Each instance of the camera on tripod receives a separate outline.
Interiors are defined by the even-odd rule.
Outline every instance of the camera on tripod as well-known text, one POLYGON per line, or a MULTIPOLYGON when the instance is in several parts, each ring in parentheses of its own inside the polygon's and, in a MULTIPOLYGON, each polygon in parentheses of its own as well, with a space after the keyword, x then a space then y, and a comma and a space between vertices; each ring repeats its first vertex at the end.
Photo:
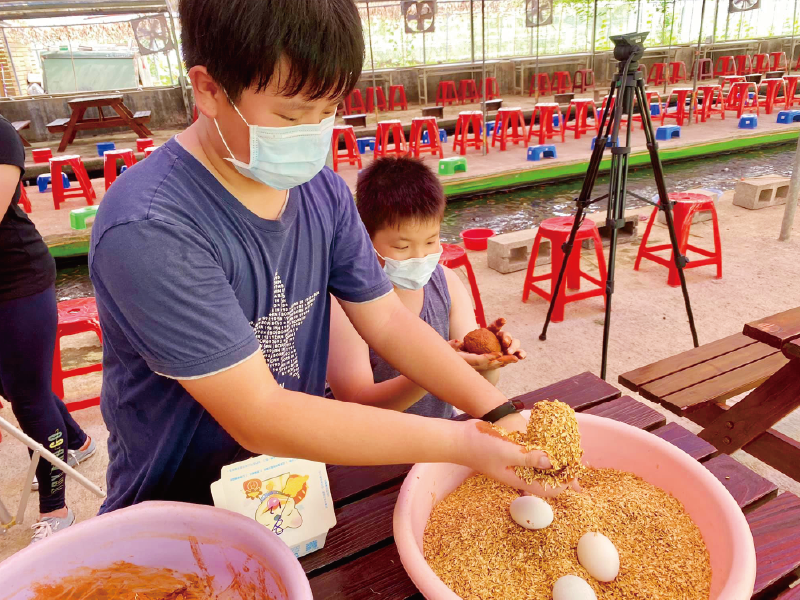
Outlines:
POLYGON ((632 33, 610 36, 610 39, 615 45, 613 53, 616 60, 624 62, 631 58, 631 62, 637 62, 642 58, 645 50, 644 41, 650 32, 637 32, 632 33))

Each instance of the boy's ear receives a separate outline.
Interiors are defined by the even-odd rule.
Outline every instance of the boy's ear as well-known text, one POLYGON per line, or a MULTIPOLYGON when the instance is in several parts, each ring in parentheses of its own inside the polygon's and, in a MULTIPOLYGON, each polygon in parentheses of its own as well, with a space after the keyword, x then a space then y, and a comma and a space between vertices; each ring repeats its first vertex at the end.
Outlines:
POLYGON ((192 85, 196 104, 198 112, 211 119, 216 118, 223 103, 228 103, 228 98, 224 91, 207 72, 206 67, 202 66, 194 66, 188 72, 192 85))

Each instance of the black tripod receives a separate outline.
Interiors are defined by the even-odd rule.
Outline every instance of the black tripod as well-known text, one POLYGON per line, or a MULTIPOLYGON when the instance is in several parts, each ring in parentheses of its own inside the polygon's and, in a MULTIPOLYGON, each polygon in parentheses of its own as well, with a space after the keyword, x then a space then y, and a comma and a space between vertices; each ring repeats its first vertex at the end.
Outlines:
POLYGON ((606 289, 606 302, 602 354, 601 378, 606 379, 607 358, 611 312, 611 301, 614 288, 615 260, 618 232, 625 224, 624 215, 631 139, 634 96, 640 110, 659 199, 657 203, 631 193, 634 197, 659 207, 664 212, 671 242, 674 260, 679 276, 694 346, 699 345, 683 269, 687 261, 686 257, 680 254, 673 219, 671 203, 668 198, 662 167, 657 148, 642 73, 638 71, 638 62, 645 50, 643 42, 649 32, 610 37, 615 44, 614 56, 619 62, 619 71, 614 76, 606 109, 603 113, 598 135, 582 189, 576 201, 577 209, 571 231, 567 241, 562 246, 564 256, 540 339, 545 341, 547 331, 577 233, 585 217, 586 207, 607 198, 608 202, 606 225, 611 232, 606 289), (609 193, 594 199, 590 199, 598 174, 608 139, 612 140, 609 193), (623 114, 628 118, 628 124, 624 146, 619 143, 619 132, 623 114))

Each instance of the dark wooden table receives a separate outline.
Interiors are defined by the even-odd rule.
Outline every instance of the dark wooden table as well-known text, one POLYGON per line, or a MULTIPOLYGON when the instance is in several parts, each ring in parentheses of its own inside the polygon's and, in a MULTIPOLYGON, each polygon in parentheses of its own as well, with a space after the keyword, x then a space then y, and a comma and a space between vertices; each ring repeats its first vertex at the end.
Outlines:
POLYGON ((134 114, 125 106, 122 94, 95 96, 73 99, 68 102, 71 109, 71 116, 67 119, 58 119, 48 124, 48 130, 52 133, 63 131, 63 135, 57 151, 63 153, 67 146, 73 142, 78 131, 115 127, 126 126, 133 130, 141 138, 146 138, 152 134, 145 124, 150 118, 150 111, 141 111, 134 114), (97 108, 98 118, 85 118, 86 111, 91 108, 97 108), (115 116, 106 116, 103 112, 104 107, 114 110, 115 116))
MULTIPOLYGON (((589 373, 579 375, 518 397, 528 407, 541 400, 560 399, 578 411, 618 420, 651 432, 679 447, 704 464, 727 488, 745 512, 755 540, 758 567, 754 598, 778 598, 782 600, 798 600, 798 589, 789 590, 794 570, 800 567, 800 499, 788 493, 777 496, 777 487, 728 456, 717 452, 711 444, 674 423, 667 424, 663 415, 633 398, 621 395, 615 387, 589 373)), ((411 465, 368 468, 329 466, 328 471, 338 524, 330 531, 324 548, 300 560, 309 577, 315 600, 347 599, 396 600, 422 597, 403 569, 393 538, 392 528, 393 510, 401 485, 411 465)))

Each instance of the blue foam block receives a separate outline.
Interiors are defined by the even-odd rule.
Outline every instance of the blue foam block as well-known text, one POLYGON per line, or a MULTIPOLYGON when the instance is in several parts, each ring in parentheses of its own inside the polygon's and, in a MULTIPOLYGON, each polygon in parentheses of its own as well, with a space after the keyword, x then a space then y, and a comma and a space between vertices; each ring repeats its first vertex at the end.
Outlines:
POLYGON ((676 138, 680 138, 681 134, 681 127, 677 125, 668 125, 664 126, 659 126, 656 131, 656 139, 664 141, 676 138))
MULTIPOLYGON (((610 148, 614 146, 613 140, 610 137, 606 142, 606 148, 610 148)), ((593 137, 591 143, 591 149, 594 149, 596 144, 596 137, 593 137)), ((617 144, 615 145, 618 145, 618 141, 617 144)))
POLYGON ((651 116, 660 116, 661 112, 661 107, 660 103, 651 103, 650 106, 651 116))
POLYGON ((538 161, 544 158, 557 158, 557 153, 555 145, 539 145, 528 147, 527 154, 527 161, 538 161))
POLYGON ((800 110, 786 110, 778 112, 777 123, 789 124, 795 122, 800 121, 800 110))
MULTIPOLYGON (((37 185, 40 193, 45 192, 48 188, 51 182, 51 174, 42 174, 37 177, 37 185)), ((64 189, 70 188, 70 182, 67 175, 61 172, 63 185, 64 189)))
POLYGON ((741 129, 753 129, 757 128, 758 120, 756 115, 743 115, 739 120, 738 127, 741 129))
POLYGON ((102 157, 106 151, 113 150, 115 149, 115 142, 102 142, 96 144, 97 148, 98 156, 102 157))
POLYGON ((553 117, 553 126, 555 127, 559 127, 560 125, 560 121, 559 116, 558 114, 554 114, 553 117))
MULTIPOLYGON (((375 137, 363 137, 361 138, 357 138, 357 146, 360 154, 364 154, 367 150, 367 149, 374 150, 375 144, 375 137)), ((425 137, 428 132, 423 132, 423 142, 425 137)))

